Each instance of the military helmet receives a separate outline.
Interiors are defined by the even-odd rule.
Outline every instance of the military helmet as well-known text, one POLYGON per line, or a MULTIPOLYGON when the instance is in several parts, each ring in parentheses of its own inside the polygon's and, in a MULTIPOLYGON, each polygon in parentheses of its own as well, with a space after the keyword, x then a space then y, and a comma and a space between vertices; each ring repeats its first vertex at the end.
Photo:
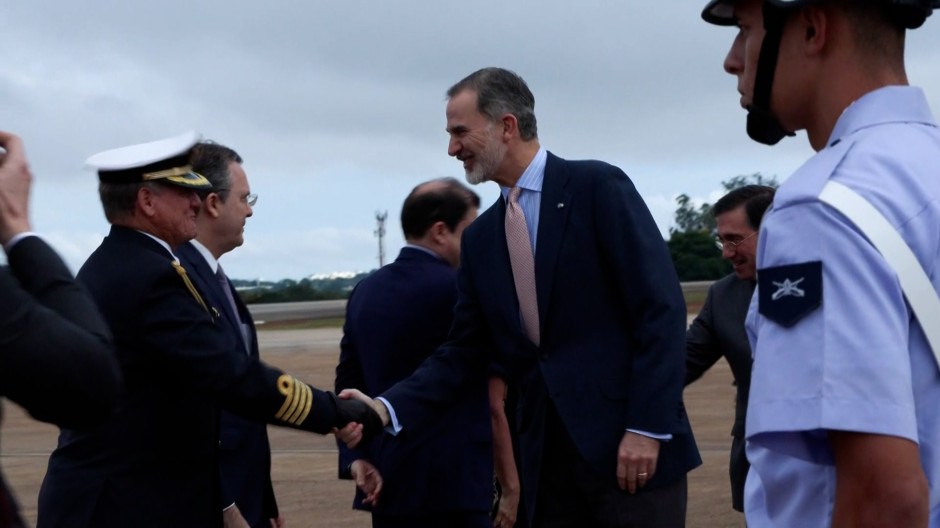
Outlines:
MULTIPOLYGON (((905 28, 912 29, 920 27, 931 13, 933 9, 940 9, 940 0, 881 0, 891 11, 893 18, 905 28)), ((702 12, 702 18, 707 22, 718 25, 730 26, 735 24, 733 13, 733 6, 734 0, 710 0, 702 12)), ((813 3, 817 3, 822 0, 763 0, 767 3, 779 8, 794 8, 813 3)))

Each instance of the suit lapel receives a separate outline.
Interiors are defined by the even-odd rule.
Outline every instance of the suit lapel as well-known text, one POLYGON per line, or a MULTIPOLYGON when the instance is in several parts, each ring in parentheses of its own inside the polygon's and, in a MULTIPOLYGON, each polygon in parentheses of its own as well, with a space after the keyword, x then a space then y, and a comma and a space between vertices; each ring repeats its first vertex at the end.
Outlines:
POLYGON ((561 246, 571 204, 571 195, 565 189, 569 176, 565 168, 564 161, 548 152, 541 196, 540 213, 536 247, 535 263, 536 287, 539 309, 540 321, 544 321, 546 317, 553 284, 554 272, 561 246))
MULTIPOLYGON (((223 316, 228 325, 234 330, 240 344, 244 349, 245 345, 237 316, 233 314, 221 285, 205 260, 198 250, 186 243, 177 250, 189 265, 187 269, 192 268, 204 286, 210 302, 223 316)), ((236 297, 236 304, 240 301, 236 297)))

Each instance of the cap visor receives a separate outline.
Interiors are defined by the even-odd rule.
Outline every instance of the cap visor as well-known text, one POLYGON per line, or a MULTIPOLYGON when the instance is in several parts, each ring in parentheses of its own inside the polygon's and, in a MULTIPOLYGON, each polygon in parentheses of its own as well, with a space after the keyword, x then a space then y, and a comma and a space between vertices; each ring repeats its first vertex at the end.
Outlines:
POLYGON ((199 174, 194 172, 189 172, 183 174, 166 177, 150 181, 160 181, 177 186, 197 190, 211 190, 212 185, 206 178, 199 174))

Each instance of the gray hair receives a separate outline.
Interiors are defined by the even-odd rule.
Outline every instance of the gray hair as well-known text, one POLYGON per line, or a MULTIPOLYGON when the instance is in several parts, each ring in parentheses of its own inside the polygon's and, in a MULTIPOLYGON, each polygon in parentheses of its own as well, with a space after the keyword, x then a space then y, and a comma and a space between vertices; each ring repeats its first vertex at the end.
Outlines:
POLYGON ((99 182, 99 195, 103 208, 105 216, 109 223, 114 224, 126 219, 132 215, 136 207, 136 203, 139 190, 146 187, 152 189, 158 184, 154 182, 122 183, 115 183, 99 182))
POLYGON ((488 67, 476 71, 452 86, 446 93, 449 99, 466 90, 471 90, 477 93, 477 110, 492 121, 496 121, 506 114, 511 114, 516 118, 521 139, 526 142, 537 138, 537 125, 534 111, 535 101, 532 93, 523 79, 512 71, 495 67, 488 67))

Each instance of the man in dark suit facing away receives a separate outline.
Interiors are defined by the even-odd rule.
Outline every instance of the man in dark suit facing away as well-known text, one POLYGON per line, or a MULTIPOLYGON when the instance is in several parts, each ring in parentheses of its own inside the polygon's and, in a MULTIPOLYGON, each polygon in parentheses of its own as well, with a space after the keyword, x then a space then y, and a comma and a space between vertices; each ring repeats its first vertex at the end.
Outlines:
MULTIPOLYGON (((19 404, 36 419, 65 427, 90 427, 107 420, 113 412, 121 386, 120 370, 114 354, 110 332, 87 291, 76 282, 60 257, 41 239, 31 232, 28 203, 32 177, 20 138, 0 131, 0 241, 7 256, 9 267, 0 266, 0 394, 19 404)), ((15 498, 0 476, 0 528, 18 528, 24 526, 15 498)))
MULTIPOLYGON (((190 162, 194 171, 204 176, 212 185, 212 190, 203 197, 201 208, 196 218, 196 238, 178 248, 177 252, 183 265, 190 273, 194 282, 221 314, 219 323, 234 337, 238 345, 231 353, 259 359, 258 340, 253 320, 242 300, 234 290, 218 259, 243 243, 246 219, 253 214, 252 208, 258 196, 251 193, 246 173, 242 166, 242 159, 233 149, 211 142, 199 142, 190 152, 190 162)), ((267 528, 283 526, 284 520, 279 515, 271 478, 271 459, 266 424, 251 420, 222 409, 220 419, 219 462, 223 520, 226 528, 267 528)))
POLYGON ((723 257, 732 263, 734 272, 716 282, 709 288, 703 308, 693 321, 687 332, 686 385, 698 379, 723 356, 732 370, 736 386, 735 420, 732 430, 732 443, 729 468, 732 493, 732 505, 735 510, 743 512, 743 500, 744 486, 749 466, 745 453, 745 420, 751 376, 752 356, 745 328, 745 319, 756 284, 756 253, 760 221, 773 199, 775 189, 767 186, 749 185, 731 191, 715 203, 711 212, 716 217, 718 236, 717 244, 721 248, 723 257))
MULTIPOLYGON (((383 267, 359 283, 349 298, 339 363, 336 369, 336 390, 356 388, 375 396, 408 376, 445 340, 453 319, 453 310, 457 299, 456 276, 462 232, 477 216, 480 197, 450 177, 420 184, 405 198, 400 219, 407 244, 393 263, 383 267)), ((387 435, 375 440, 361 452, 340 445, 340 477, 354 478, 359 485, 353 508, 371 510, 375 528, 419 527, 492 528, 489 513, 492 503, 493 454, 487 381, 481 378, 469 387, 450 410, 430 427, 410 431, 398 438, 387 435)))
MULTIPOLYGON (((491 361, 503 366, 519 397, 517 421, 526 516, 534 526, 683 526, 686 507, 686 473, 701 463, 681 398, 684 376, 686 311, 678 280, 662 237, 643 201, 626 175, 617 167, 598 161, 567 161, 542 149, 537 136, 533 95, 519 75, 500 68, 485 68, 466 77, 448 90, 447 131, 450 135, 449 154, 462 161, 469 182, 495 181, 501 188, 501 197, 464 232, 454 323, 446 343, 409 378, 379 395, 373 407, 403 435, 427 427, 470 387, 486 376, 491 361)), ((358 438, 354 431, 340 437, 354 444, 358 438)), ((365 398, 352 391, 344 396, 365 398)))

